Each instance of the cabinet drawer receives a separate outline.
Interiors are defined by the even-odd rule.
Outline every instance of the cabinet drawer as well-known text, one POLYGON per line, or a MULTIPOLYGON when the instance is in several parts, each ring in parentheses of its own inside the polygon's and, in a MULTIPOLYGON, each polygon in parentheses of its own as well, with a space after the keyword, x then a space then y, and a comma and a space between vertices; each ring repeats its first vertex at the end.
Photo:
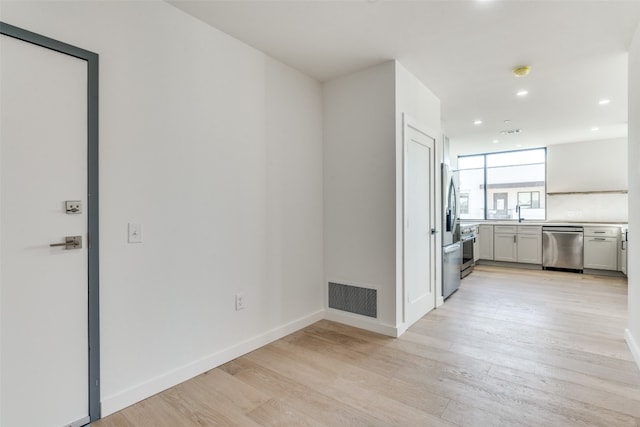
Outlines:
POLYGON ((494 233, 497 234, 516 234, 517 232, 517 226, 511 226, 495 225, 494 228, 494 233))
POLYGON ((542 227, 540 226, 518 226, 517 229, 517 233, 519 234, 540 235, 541 235, 542 231, 542 227))
POLYGON ((584 227, 584 236, 605 237, 617 237, 620 233, 620 229, 613 227, 584 227))

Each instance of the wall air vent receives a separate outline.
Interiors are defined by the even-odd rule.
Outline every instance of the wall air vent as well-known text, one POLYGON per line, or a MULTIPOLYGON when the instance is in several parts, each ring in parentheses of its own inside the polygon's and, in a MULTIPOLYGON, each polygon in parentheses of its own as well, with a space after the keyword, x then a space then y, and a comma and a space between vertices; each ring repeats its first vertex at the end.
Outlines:
POLYGON ((328 303, 329 307, 335 309, 345 311, 370 317, 377 318, 377 290, 349 285, 328 282, 328 288, 329 294, 328 303))
POLYGON ((520 133, 523 131, 520 129, 511 129, 509 130, 504 130, 500 132, 500 134, 507 135, 511 135, 520 133))

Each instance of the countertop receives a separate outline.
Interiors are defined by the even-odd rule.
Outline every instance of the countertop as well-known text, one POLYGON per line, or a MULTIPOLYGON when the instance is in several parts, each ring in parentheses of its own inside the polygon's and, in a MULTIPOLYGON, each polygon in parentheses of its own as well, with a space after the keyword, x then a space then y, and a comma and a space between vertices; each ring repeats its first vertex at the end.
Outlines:
POLYGON ((628 223, 599 222, 582 222, 574 221, 576 222, 546 221, 529 221, 525 220, 521 222, 505 220, 501 221, 477 221, 461 221, 461 224, 466 225, 519 225, 528 226, 526 225, 535 226, 590 226, 613 227, 627 227, 628 223))

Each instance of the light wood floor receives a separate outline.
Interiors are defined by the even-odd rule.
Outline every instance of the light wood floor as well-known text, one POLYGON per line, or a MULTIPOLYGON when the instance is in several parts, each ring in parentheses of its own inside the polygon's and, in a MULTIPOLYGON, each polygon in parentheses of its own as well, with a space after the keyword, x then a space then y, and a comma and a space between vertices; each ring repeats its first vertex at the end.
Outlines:
POLYGON ((623 339, 627 308, 627 287, 625 279, 481 266, 462 282, 461 288, 442 307, 429 313, 397 340, 324 320, 91 425, 98 427, 161 426, 438 426, 442 425, 475 426, 638 426, 640 419, 640 374, 623 339))

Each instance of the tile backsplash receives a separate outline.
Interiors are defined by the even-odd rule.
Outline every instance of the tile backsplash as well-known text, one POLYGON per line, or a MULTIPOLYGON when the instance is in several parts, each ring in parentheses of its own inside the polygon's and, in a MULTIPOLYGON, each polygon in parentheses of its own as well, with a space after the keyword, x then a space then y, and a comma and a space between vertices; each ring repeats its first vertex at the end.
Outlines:
POLYGON ((616 193, 581 193, 577 194, 551 194, 547 195, 547 221, 556 221, 561 222, 565 221, 596 222, 624 223, 628 222, 628 194, 616 193))

